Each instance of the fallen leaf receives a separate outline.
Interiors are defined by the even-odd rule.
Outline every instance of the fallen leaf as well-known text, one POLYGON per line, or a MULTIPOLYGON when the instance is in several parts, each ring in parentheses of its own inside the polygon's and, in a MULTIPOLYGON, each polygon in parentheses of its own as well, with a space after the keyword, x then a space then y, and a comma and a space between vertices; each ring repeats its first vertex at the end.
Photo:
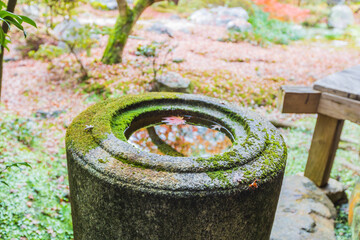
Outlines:
POLYGON ((176 116, 170 116, 172 117, 167 117, 163 118, 162 122, 168 125, 181 125, 186 123, 186 120, 184 120, 184 117, 176 116))

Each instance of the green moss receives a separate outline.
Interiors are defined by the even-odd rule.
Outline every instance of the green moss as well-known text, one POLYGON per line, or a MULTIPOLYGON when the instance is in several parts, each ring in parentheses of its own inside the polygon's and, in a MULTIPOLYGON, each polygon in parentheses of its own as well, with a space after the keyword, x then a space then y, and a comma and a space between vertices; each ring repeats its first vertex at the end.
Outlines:
MULTIPOLYGON (((118 111, 136 103, 158 99, 174 99, 178 97, 180 93, 150 93, 142 95, 131 95, 117 99, 110 99, 96 104, 90 107, 73 120, 67 131, 66 138, 66 144, 68 149, 70 148, 75 150, 82 154, 86 154, 90 150, 96 148, 99 144, 93 139, 95 138, 98 140, 106 139, 108 135, 112 132, 111 125, 106 123, 111 123, 113 116, 117 114, 118 111), (86 130, 87 126, 93 126, 93 128, 86 130)), ((127 122, 128 125, 131 122, 127 122)), ((123 127, 127 127, 124 124, 123 127)))
POLYGON ((213 180, 217 180, 221 182, 224 188, 230 185, 230 182, 227 175, 229 173, 231 173, 231 170, 226 170, 228 171, 221 171, 209 172, 205 173, 213 180))
POLYGON ((99 159, 97 160, 101 163, 107 163, 108 161, 109 160, 99 159))

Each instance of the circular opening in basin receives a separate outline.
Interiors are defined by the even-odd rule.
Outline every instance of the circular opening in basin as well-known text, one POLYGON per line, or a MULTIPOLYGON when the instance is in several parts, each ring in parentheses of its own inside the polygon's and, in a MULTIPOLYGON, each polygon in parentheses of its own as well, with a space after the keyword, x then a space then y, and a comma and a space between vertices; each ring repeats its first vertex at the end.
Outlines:
POLYGON ((205 157, 225 152, 231 148, 234 138, 231 132, 221 123, 213 120, 209 117, 196 115, 191 113, 186 113, 167 111, 149 115, 143 115, 135 118, 125 132, 125 136, 132 145, 144 151, 154 153, 161 155, 165 155, 181 157, 205 157))

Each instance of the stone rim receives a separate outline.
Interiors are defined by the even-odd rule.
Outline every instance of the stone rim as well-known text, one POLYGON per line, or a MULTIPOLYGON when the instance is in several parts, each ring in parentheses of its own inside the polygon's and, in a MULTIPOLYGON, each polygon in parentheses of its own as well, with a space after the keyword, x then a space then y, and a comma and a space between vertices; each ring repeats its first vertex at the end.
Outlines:
MULTIPOLYGON (((104 124, 108 125, 108 128, 112 130, 105 141, 100 134, 93 134, 95 141, 107 152, 117 158, 127 159, 128 162, 144 167, 160 170, 175 172, 203 172, 221 170, 226 170, 244 165, 259 155, 265 147, 265 133, 258 130, 256 126, 260 123, 241 112, 230 111, 230 112, 238 117, 242 117, 243 123, 231 120, 224 112, 225 109, 229 111, 230 109, 211 99, 192 100, 190 103, 184 102, 182 98, 169 101, 172 106, 168 106, 169 102, 161 103, 156 100, 150 101, 146 103, 146 107, 137 107, 138 101, 123 109, 119 107, 114 109, 115 115, 111 114, 109 118, 101 120, 108 110, 104 109, 95 116, 93 122, 94 124, 93 133, 100 132, 104 124), (120 117, 130 111, 136 111, 142 109, 138 114, 129 119, 130 123, 135 117, 145 113, 153 112, 158 113, 148 108, 154 105, 163 109, 159 111, 174 110, 172 111, 183 110, 194 115, 197 114, 214 115, 214 118, 224 123, 234 135, 235 140, 230 150, 220 154, 209 157, 181 157, 163 156, 139 150, 123 139, 120 139, 115 136, 111 123, 115 117, 120 117), (247 132, 247 138, 239 140, 239 136, 243 132, 247 132), (196 108, 189 106, 195 104, 195 106, 201 105, 201 112, 196 112, 196 108), (228 155, 227 161, 223 161, 224 155, 228 155)), ((129 125, 123 125, 118 131, 124 132, 129 125)))
MULTIPOLYGON (((257 178, 259 183, 271 181, 284 173, 286 157, 286 147, 282 138, 274 127, 265 120, 244 109, 235 107, 228 103, 210 98, 201 96, 185 94, 150 93, 139 96, 129 96, 105 102, 103 107, 92 114, 90 121, 79 116, 72 125, 84 126, 87 122, 94 124, 90 132, 74 133, 75 128, 70 125, 67 136, 67 149, 83 167, 88 169, 108 182, 120 181, 121 184, 137 186, 145 191, 152 189, 151 191, 175 191, 180 194, 196 191, 200 193, 209 190, 216 191, 249 189, 249 185, 257 178), (146 101, 156 100, 165 102, 170 99, 176 99, 190 103, 201 101, 210 102, 211 105, 236 111, 246 118, 252 128, 257 128, 257 132, 263 132, 265 148, 253 158, 243 162, 238 161, 235 165, 225 169, 217 161, 201 159, 194 164, 188 166, 189 171, 180 171, 176 168, 153 166, 131 161, 115 154, 107 151, 109 145, 120 140, 111 132, 111 126, 105 126, 103 122, 109 122, 113 115, 106 114, 106 108, 111 109, 115 115, 118 105, 129 106, 138 100, 143 103, 145 97, 146 101), (89 142, 94 142, 92 149, 85 152, 74 141, 80 141, 75 134, 87 136, 89 142), (204 162, 209 164, 204 166, 211 166, 204 171, 199 167, 204 162), (131 100, 133 102, 127 105, 123 103, 131 100)), ((122 144, 122 151, 130 153, 129 148, 131 144, 122 144)), ((225 161, 230 158, 229 153, 224 153, 219 156, 225 161)), ((167 163, 171 166, 172 160, 180 157, 167 157, 167 163)), ((84 116, 93 109, 91 108, 83 113, 84 116)), ((251 144, 248 150, 252 150, 251 144)))

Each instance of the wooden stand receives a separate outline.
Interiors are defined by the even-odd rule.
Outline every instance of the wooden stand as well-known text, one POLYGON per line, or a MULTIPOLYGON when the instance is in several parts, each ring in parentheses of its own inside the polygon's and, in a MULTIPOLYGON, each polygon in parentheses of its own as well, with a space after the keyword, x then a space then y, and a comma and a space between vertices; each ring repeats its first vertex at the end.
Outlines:
POLYGON ((326 116, 327 115, 318 114, 317 122, 313 136, 306 167, 304 175, 313 181, 317 186, 322 187, 326 185, 329 179, 331 170, 340 138, 340 137, 344 122, 344 120, 339 120, 326 116))
POLYGON ((314 132, 304 175, 313 181, 317 186, 322 187, 326 185, 329 179, 331 170, 334 160, 344 122, 344 120, 349 120, 358 124, 360 123, 360 65, 331 75, 314 83, 314 87, 294 86, 281 86, 281 111, 284 113, 317 113, 318 117, 314 132))

